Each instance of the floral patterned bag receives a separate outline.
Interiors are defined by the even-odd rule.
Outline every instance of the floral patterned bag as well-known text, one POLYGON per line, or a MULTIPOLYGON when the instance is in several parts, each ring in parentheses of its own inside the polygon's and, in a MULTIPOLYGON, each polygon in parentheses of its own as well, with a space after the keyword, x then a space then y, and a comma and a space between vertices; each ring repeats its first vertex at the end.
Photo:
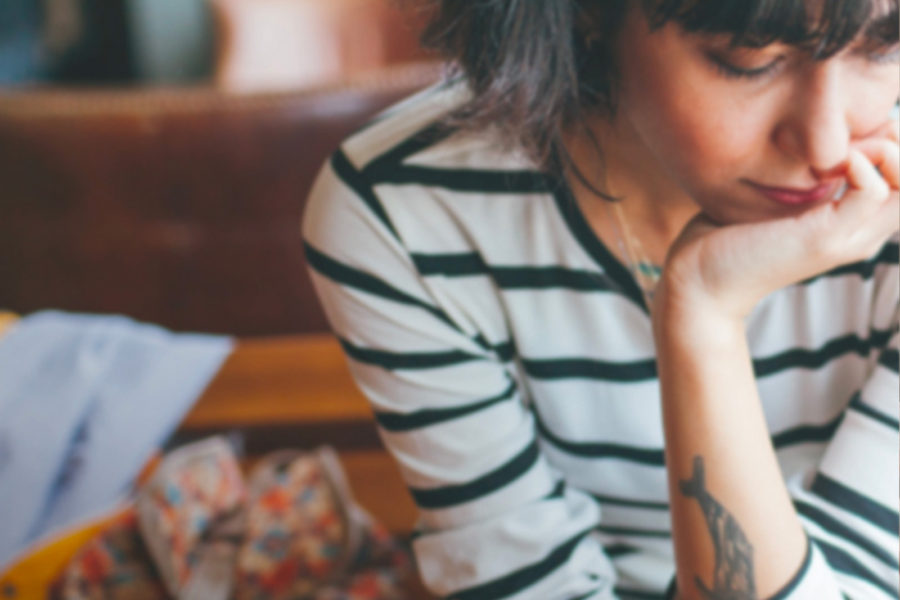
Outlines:
POLYGON ((404 596, 395 584, 410 574, 411 564, 407 553, 362 509, 353 501, 336 453, 327 446, 308 453, 284 452, 269 456, 257 467, 251 477, 247 538, 238 557, 236 599, 241 600, 283 600, 301 598, 329 598, 401 600, 404 596))
POLYGON ((336 453, 326 446, 310 452, 282 451, 263 458, 244 485, 237 460, 224 438, 213 438, 183 447, 167 455, 147 483, 138 490, 134 513, 111 530, 103 533, 79 554, 61 578, 59 597, 69 600, 153 600, 172 597, 181 600, 302 600, 406 600, 403 584, 413 574, 409 550, 354 502, 336 453), (108 557, 98 563, 97 556, 108 557))

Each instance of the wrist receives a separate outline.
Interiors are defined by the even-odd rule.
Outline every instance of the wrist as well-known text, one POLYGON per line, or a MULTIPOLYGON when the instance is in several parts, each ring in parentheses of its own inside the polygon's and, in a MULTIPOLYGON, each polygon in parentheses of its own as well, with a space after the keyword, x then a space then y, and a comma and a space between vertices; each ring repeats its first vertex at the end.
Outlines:
MULTIPOLYGON (((707 313, 710 319, 728 320, 740 322, 751 313, 760 300, 781 286, 773 269, 767 269, 766 275, 761 275, 756 265, 736 265, 730 268, 711 258, 710 255, 720 256, 734 251, 727 248, 723 250, 714 249, 703 252, 705 246, 699 243, 687 249, 668 257, 659 286, 661 308, 687 312, 692 311, 707 313)), ((724 227, 723 232, 730 228, 724 227)))
POLYGON ((705 349, 721 344, 731 344, 737 339, 744 340, 744 320, 742 316, 728 312, 712 299, 685 286, 679 286, 663 277, 655 293, 652 310, 652 321, 653 331, 658 347, 670 346, 674 341, 680 345, 702 344, 705 349))

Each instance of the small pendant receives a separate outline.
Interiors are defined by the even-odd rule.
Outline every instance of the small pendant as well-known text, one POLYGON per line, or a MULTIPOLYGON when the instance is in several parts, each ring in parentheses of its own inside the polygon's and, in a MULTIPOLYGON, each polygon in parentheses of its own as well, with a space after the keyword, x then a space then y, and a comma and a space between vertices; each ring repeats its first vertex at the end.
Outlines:
POLYGON ((637 267, 640 273, 646 277, 657 279, 661 276, 662 268, 652 263, 643 261, 638 263, 637 267))

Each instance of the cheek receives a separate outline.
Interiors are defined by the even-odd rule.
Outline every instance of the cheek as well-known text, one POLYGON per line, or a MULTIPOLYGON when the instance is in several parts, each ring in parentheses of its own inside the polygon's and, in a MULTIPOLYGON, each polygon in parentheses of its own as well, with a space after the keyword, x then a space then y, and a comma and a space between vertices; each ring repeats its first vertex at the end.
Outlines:
POLYGON ((734 92, 734 85, 725 85, 720 78, 712 75, 709 68, 696 51, 664 32, 655 43, 638 44, 624 55, 620 105, 637 137, 646 149, 648 160, 655 159, 655 167, 662 170, 688 193, 708 192, 716 188, 721 190, 746 173, 765 145, 765 120, 769 117, 758 110, 748 110, 749 100, 734 92))
MULTIPOLYGON (((889 80, 882 81, 877 85, 859 85, 855 87, 860 91, 853 96, 849 116, 849 123, 853 138, 865 137, 871 132, 884 125, 889 118, 897 119, 896 105, 900 88, 900 84, 889 80)), ((895 78, 900 80, 900 70, 895 78)))
POLYGON ((679 94, 661 98, 635 118, 643 120, 643 125, 637 124, 645 143, 669 174, 688 188, 710 188, 729 183, 746 171, 754 156, 760 154, 765 141, 759 132, 764 130, 759 113, 743 110, 730 101, 710 95, 679 94))

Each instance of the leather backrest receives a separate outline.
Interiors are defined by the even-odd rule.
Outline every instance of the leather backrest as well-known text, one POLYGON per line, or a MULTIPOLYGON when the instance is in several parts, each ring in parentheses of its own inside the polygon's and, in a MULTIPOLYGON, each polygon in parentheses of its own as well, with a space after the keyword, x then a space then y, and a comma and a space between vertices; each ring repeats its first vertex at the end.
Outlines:
POLYGON ((383 70, 345 84, 282 94, 240 96, 209 89, 144 91, 77 91, 49 90, 0 94, 0 308, 23 313, 43 308, 121 313, 176 329, 250 335, 272 335, 326 330, 327 326, 306 274, 299 235, 300 216, 315 174, 340 141, 386 106, 440 78, 440 65, 428 63, 383 70))

